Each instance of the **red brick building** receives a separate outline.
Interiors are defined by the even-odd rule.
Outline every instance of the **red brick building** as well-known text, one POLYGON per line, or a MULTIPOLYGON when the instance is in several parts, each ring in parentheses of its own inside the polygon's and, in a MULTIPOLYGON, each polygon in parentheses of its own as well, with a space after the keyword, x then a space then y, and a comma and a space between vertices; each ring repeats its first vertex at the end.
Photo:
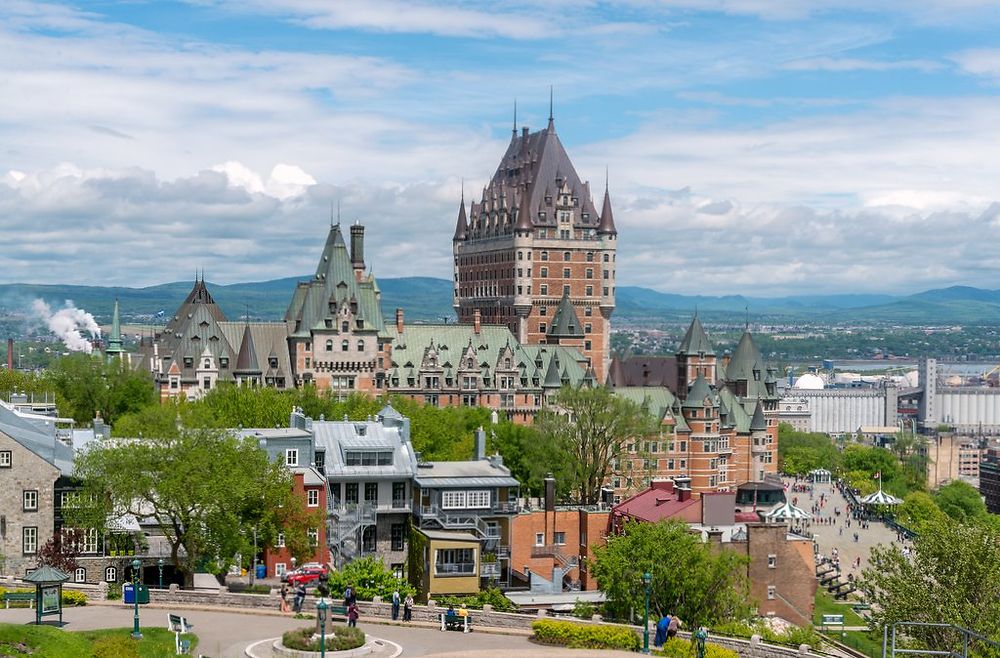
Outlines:
MULTIPOLYGON (((295 496, 302 500, 307 512, 321 510, 324 516, 322 521, 309 530, 310 540, 316 547, 313 555, 303 562, 298 562, 299 566, 306 562, 315 562, 326 565, 330 562, 326 528, 327 490, 325 478, 315 467, 291 467, 294 480, 293 489, 295 496)), ((285 545, 284 534, 280 533, 274 546, 264 547, 264 563, 266 567, 266 577, 279 577, 284 573, 293 569, 292 557, 285 545)))
POLYGON ((591 554, 591 546, 605 544, 609 512, 606 507, 602 509, 595 506, 560 506, 550 510, 541 509, 521 512, 511 520, 511 567, 518 578, 527 581, 530 573, 536 573, 547 579, 551 579, 555 567, 563 569, 563 586, 579 585, 581 591, 597 590, 596 581, 588 577, 587 562, 591 554))

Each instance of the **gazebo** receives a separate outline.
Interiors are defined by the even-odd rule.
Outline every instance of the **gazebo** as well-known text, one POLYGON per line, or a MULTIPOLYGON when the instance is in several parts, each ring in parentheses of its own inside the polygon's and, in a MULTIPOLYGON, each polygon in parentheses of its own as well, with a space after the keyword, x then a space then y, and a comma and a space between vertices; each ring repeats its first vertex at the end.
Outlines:
POLYGON ((785 503, 761 515, 768 521, 778 521, 793 520, 798 521, 811 519, 811 515, 807 512, 786 501, 785 503))
POLYGON ((62 584, 70 579, 69 575, 49 565, 43 565, 21 579, 36 586, 35 602, 36 624, 42 624, 42 616, 58 614, 60 627, 62 623, 62 598, 61 594, 62 584))
POLYGON ((810 470, 808 476, 813 483, 829 483, 832 479, 831 471, 821 468, 810 470))

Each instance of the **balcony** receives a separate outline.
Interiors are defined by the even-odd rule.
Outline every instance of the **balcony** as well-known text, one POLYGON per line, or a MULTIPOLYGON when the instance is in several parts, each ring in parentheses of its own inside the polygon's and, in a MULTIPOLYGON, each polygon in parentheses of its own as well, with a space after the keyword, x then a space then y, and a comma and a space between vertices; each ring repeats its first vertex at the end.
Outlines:
POLYGON ((435 563, 435 576, 474 575, 476 572, 474 562, 465 562, 461 563, 435 563))
POLYGON ((500 565, 495 562, 491 563, 481 563, 480 568, 480 577, 485 578, 496 579, 500 579, 500 565))

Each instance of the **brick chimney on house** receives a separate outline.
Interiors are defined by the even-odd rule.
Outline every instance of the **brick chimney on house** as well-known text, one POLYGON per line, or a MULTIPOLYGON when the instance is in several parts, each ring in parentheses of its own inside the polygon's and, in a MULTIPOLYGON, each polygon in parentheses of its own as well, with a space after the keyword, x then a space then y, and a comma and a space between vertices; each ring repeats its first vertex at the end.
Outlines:
POLYGON ((692 492, 690 486, 691 478, 687 476, 676 476, 673 480, 674 485, 676 486, 677 494, 677 499, 682 502, 690 500, 692 492))
POLYGON ((395 316, 396 328, 398 334, 403 334, 404 330, 404 312, 402 308, 397 308, 395 312, 395 316))
POLYGON ((473 319, 473 323, 474 331, 476 335, 480 334, 481 326, 481 313, 479 308, 474 310, 473 319))

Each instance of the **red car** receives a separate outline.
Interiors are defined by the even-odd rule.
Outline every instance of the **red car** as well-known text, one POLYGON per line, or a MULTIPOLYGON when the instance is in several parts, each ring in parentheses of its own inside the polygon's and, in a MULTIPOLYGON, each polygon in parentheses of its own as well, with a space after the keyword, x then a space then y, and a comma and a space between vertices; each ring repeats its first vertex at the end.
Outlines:
POLYGON ((324 565, 316 566, 304 567, 293 572, 287 576, 287 582, 291 585, 296 585, 300 583, 307 585, 312 585, 328 576, 328 568, 324 565))

